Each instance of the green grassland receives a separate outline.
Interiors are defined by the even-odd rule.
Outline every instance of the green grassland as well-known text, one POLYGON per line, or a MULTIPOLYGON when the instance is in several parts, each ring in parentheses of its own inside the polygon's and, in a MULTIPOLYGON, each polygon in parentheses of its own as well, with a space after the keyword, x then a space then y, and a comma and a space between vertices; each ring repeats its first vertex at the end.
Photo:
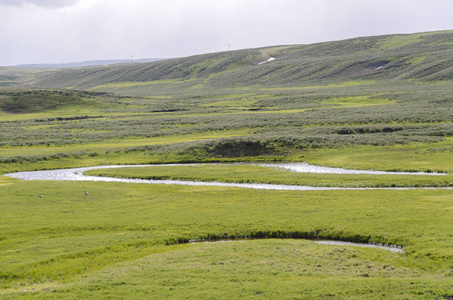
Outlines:
MULTIPOLYGON (((281 46, 216 53, 141 64, 56 70, 0 68, 0 173, 114 164, 248 162, 303 162, 334 167, 396 171, 444 172, 446 176, 301 174, 244 164, 95 170, 91 174, 123 177, 355 187, 447 187, 452 185, 453 161, 453 47, 453 32, 445 32, 369 37, 309 45, 281 46), (276 59, 262 65, 270 56, 276 59)), ((331 297, 353 299, 451 299, 453 292, 452 191, 445 189, 307 191, 303 192, 254 190, 220 187, 199 187, 93 182, 22 181, 0 175, 0 298, 207 298, 270 298, 307 299, 331 297), (404 246, 404 253, 392 253, 385 250, 322 245, 303 239, 327 239, 404 246), (188 244, 189 239, 245 239, 227 242, 188 244)))
POLYGON ((113 295, 115 290, 132 298, 137 297, 164 295, 177 298, 191 292, 204 297, 223 297, 211 289, 229 290, 225 297, 235 296, 242 292, 251 297, 256 290, 277 297, 319 297, 329 293, 336 296, 375 297, 378 290, 388 286, 387 296, 394 297, 434 298, 451 294, 453 288, 451 284, 451 192, 438 190, 380 191, 285 192, 224 188, 78 182, 23 182, 4 178, 2 191, 9 196, 2 199, 2 261, 1 274, 2 296, 81 297, 95 298, 113 295), (385 250, 351 248, 344 246, 315 245, 310 242, 263 240, 233 244, 165 246, 172 243, 202 238, 245 237, 294 237, 321 238, 393 244, 404 246, 405 254, 389 253, 385 250), (295 286, 288 291, 279 287, 279 281, 284 286, 295 286), (204 280, 194 278, 198 273, 204 280), (111 288, 122 281, 122 286, 111 288), (223 261, 226 268, 219 269, 223 261), (264 283, 274 281, 270 286, 264 283))
MULTIPOLYGON (((73 91, 62 93, 60 104, 45 95, 59 95, 60 91, 51 90, 34 92, 35 96, 43 97, 48 105, 54 107, 43 112, 36 112, 36 103, 24 100, 26 110, 32 112, 0 114, 1 126, 6 129, 0 133, 0 160, 7 163, 21 163, 13 165, 22 169, 34 167, 23 164, 72 157, 76 158, 71 165, 77 166, 77 158, 88 155, 109 159, 113 153, 127 155, 140 151, 142 158, 134 163, 184 161, 203 161, 252 160, 257 157, 311 162, 352 168, 358 166, 367 169, 437 171, 450 172, 452 169, 449 158, 451 154, 453 126, 451 120, 453 113, 449 92, 451 84, 423 85, 406 83, 397 86, 381 83, 365 89, 353 86, 324 89, 320 88, 301 92, 293 90, 261 90, 255 88, 249 92, 237 93, 236 89, 195 96, 191 91, 188 95, 174 95, 170 98, 142 98, 120 97, 113 94, 94 94, 73 91), (362 163, 355 159, 361 151, 370 156, 362 163), (401 158, 402 153, 409 153, 410 160, 401 158), (372 158, 375 152, 381 156, 377 160, 372 158), (75 99, 69 106, 68 99, 75 99)), ((13 98, 11 94, 25 94, 20 91, 4 91, 5 97, 13 98)))
POLYGON ((213 88, 250 87, 255 85, 277 87, 284 86, 291 87, 303 85, 337 85, 342 82, 379 81, 397 78, 429 82, 450 80, 453 68, 451 57, 452 31, 445 31, 411 35, 399 35, 368 37, 308 45, 300 45, 281 47, 273 47, 224 52, 175 59, 145 64, 138 64, 126 66, 103 67, 75 70, 64 70, 40 80, 37 85, 54 88, 74 87, 79 89, 112 90, 120 94, 148 95, 154 91, 178 88, 179 91, 192 88, 196 90, 213 88), (270 57, 276 58, 271 62, 259 65, 257 64, 270 57))
POLYGON ((30 84, 42 77, 44 77, 55 72, 57 70, 53 69, 27 68, 5 67, 0 67, 0 87, 12 87, 25 84, 30 84))

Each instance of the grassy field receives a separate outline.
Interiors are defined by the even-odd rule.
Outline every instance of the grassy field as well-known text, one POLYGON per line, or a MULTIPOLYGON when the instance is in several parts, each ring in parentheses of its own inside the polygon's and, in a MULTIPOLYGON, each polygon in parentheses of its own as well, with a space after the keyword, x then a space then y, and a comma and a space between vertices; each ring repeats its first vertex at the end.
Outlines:
POLYGON ((216 297, 254 296, 255 291, 269 296, 289 298, 296 297, 349 296, 374 298, 382 292, 390 297, 438 298, 452 294, 451 213, 451 192, 438 190, 294 192, 246 190, 247 189, 77 182, 26 182, 2 178, 2 199, 1 276, 2 296, 11 297, 29 296, 48 298, 106 297, 119 293, 127 297, 163 296, 177 298, 193 293, 205 298, 216 297), (404 246, 404 254, 392 253, 386 250, 353 248, 345 246, 316 245, 308 241, 257 240, 227 243, 171 246, 171 244, 201 238, 246 237, 314 238, 374 242, 404 246), (215 292, 224 289, 225 294, 215 292))
MULTIPOLYGON (((452 106, 448 104, 451 86, 446 84, 429 93, 429 98, 424 98, 425 89, 431 90, 432 86, 414 84, 400 87, 398 92, 393 91, 393 86, 380 85, 381 94, 374 90, 356 90, 357 85, 330 89, 315 89, 309 93, 286 90, 262 91, 258 89, 253 93, 237 93, 237 89, 218 91, 213 95, 174 95, 170 98, 157 99, 121 97, 111 94, 95 95, 72 91, 59 102, 56 91, 40 91, 33 94, 45 99, 46 105, 56 107, 42 112, 37 112, 34 102, 24 101, 22 107, 26 112, 0 114, 0 123, 5 130, 0 133, 0 160, 7 163, 20 163, 16 169, 34 168, 33 163, 40 164, 44 161, 75 158, 73 166, 77 166, 77 158, 94 156, 98 159, 118 158, 118 153, 129 157, 132 152, 141 152, 140 160, 131 159, 130 163, 215 160, 219 161, 254 160, 258 157, 310 162, 344 167, 389 170, 451 171, 449 160, 453 145, 452 106), (74 98, 78 101, 68 107, 67 100, 74 98), (383 94, 384 89, 390 90, 389 94, 383 94)), ((3 100, 19 97, 23 91, 4 91, 3 100)), ((12 165, 2 165, 1 169, 12 170, 12 165)), ((9 101, 3 106, 12 108, 9 101)))
MULTIPOLYGON (((420 34, 372 37, 302 46, 284 46, 217 53, 143 64, 58 70, 0 68, 0 173, 114 164, 246 162, 302 162, 335 167, 397 171, 444 172, 446 176, 301 174, 248 165, 223 165, 95 170, 91 174, 121 177, 355 187, 450 187, 453 183, 453 123, 451 31, 420 34), (260 66, 270 55, 276 59, 260 66)), ((378 299, 452 299, 453 293, 452 191, 444 189, 310 191, 304 192, 254 190, 220 187, 199 187, 93 182, 20 181, 0 175, 0 298, 74 299, 78 298, 244 298, 311 299, 315 298, 378 299), (399 245, 405 249, 402 254, 384 250, 315 244, 311 239, 326 239, 399 245), (206 239, 213 243, 187 244, 190 239, 206 239)))

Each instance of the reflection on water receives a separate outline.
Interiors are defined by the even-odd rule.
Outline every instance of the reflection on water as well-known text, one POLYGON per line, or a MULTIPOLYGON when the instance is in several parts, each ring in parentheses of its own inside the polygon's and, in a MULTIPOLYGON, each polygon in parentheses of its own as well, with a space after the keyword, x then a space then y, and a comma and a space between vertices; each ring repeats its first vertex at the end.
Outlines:
MULTIPOLYGON (((66 169, 42 171, 19 172, 15 173, 5 174, 7 176, 24 180, 54 180, 77 181, 94 181, 135 183, 156 184, 167 184, 197 186, 210 186, 233 187, 272 190, 292 190, 296 191, 321 190, 357 190, 380 189, 410 189, 408 188, 351 188, 329 187, 318 187, 290 185, 250 183, 233 183, 211 182, 184 181, 178 180, 156 180, 134 179, 89 176, 82 174, 86 171, 96 169, 136 167, 166 166, 171 167, 202 165, 209 165, 207 164, 170 164, 166 165, 119 165, 101 166, 66 169)), ((411 175, 447 175, 440 173, 420 173, 371 171, 355 170, 349 170, 338 168, 333 168, 310 165, 306 163, 282 163, 280 164, 251 164, 253 165, 286 169, 296 172, 311 173, 350 174, 372 174, 377 175, 388 174, 411 175)))
MULTIPOLYGON (((135 167, 148 167, 157 165, 113 165, 109 166, 102 166, 66 169, 43 171, 19 172, 15 173, 5 174, 7 176, 24 180, 54 180, 77 181, 92 181, 115 182, 137 183, 156 184, 169 184, 199 186, 213 186, 234 187, 260 189, 275 190, 296 190, 300 191, 317 190, 364 190, 373 188, 338 188, 301 186, 289 185, 263 184, 239 183, 202 182, 169 180, 155 180, 133 179, 128 179, 104 177, 89 176, 82 174, 86 171, 96 169, 135 167)), ((267 167, 288 169, 294 172, 315 173, 346 174, 373 174, 377 175, 386 174, 409 174, 440 175, 442 174, 424 173, 403 173, 375 171, 348 170, 337 168, 332 168, 316 166, 303 163, 296 163, 294 164, 253 164, 267 167)), ((316 243, 322 244, 352 246, 381 248, 395 252, 403 252, 402 248, 391 246, 376 245, 334 241, 316 241, 316 243)), ((175 167, 182 166, 193 166, 196 164, 172 164, 170 165, 158 165, 161 166, 175 167)), ((409 189, 407 188, 389 188, 392 189, 409 189)))
POLYGON ((311 165, 307 163, 278 163, 276 164, 258 164, 256 165, 264 166, 282 168, 287 169, 294 172, 309 173, 339 174, 358 174, 381 175, 448 175, 444 173, 437 173, 415 172, 388 172, 384 171, 362 170, 354 170, 338 168, 326 167, 321 166, 311 165))
POLYGON ((324 241, 316 241, 316 243, 326 245, 348 246, 364 247, 371 248, 378 248, 388 250, 392 252, 403 252, 403 250, 401 247, 393 246, 378 245, 372 244, 355 243, 351 242, 335 241, 326 240, 324 241))
MULTIPOLYGON (((403 247, 382 245, 358 243, 350 242, 339 241, 329 240, 319 240, 313 242, 323 245, 347 246, 361 247, 370 248, 376 248, 386 250, 397 253, 403 253, 403 247)), ((197 244, 204 243, 209 244, 213 243, 236 242, 242 242, 252 240, 257 240, 255 239, 221 239, 219 240, 193 240, 189 241, 189 244, 197 244)))

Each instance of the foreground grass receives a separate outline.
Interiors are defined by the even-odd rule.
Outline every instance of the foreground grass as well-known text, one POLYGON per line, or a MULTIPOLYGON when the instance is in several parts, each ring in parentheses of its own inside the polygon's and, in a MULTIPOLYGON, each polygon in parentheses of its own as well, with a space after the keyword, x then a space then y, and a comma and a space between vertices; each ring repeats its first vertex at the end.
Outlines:
POLYGON ((38 287, 39 291, 20 292, 18 295, 44 299, 73 298, 197 298, 205 299, 250 298, 259 296, 267 298, 306 299, 330 297, 390 298, 432 298, 436 296, 435 289, 447 295, 449 283, 447 278, 437 274, 431 274, 411 265, 409 260, 397 254, 377 250, 346 247, 329 247, 317 245, 310 241, 292 240, 253 240, 249 241, 224 242, 175 246, 168 246, 165 252, 151 255, 131 263, 122 263, 77 280, 60 285, 38 287))
POLYGON ((323 297, 330 294, 341 297, 375 297, 380 290, 387 297, 418 297, 435 298, 452 295, 452 228, 451 192, 443 190, 371 191, 333 191, 301 192, 267 191, 214 187, 201 187, 81 182, 27 182, 1 177, 0 260, 0 284, 3 296, 65 297, 70 298, 84 297, 99 298, 117 295, 132 297, 160 296, 179 298, 191 295, 207 298, 224 297, 217 291, 225 291, 225 298, 260 294, 275 297, 323 297), (301 241, 258 241, 235 243, 164 246, 199 238, 218 238, 237 236, 314 237, 402 245, 405 249, 404 254, 396 254, 374 249, 358 249, 341 246, 323 246, 301 241))

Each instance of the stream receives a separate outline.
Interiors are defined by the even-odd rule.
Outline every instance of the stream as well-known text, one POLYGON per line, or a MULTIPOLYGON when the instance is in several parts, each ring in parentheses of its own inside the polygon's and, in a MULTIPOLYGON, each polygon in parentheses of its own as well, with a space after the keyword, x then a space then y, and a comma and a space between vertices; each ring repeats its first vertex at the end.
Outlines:
MULTIPOLYGON (((235 183, 213 182, 190 181, 176 180, 156 180, 134 179, 92 176, 84 175, 86 171, 96 169, 135 167, 142 167, 163 166, 174 167, 183 166, 210 165, 208 164, 168 164, 164 165, 116 165, 100 166, 53 170, 20 172, 5 174, 7 176, 24 180, 53 180, 76 181, 93 181, 134 183, 155 184, 166 184, 196 186, 210 186, 233 187, 272 190, 288 190, 299 191, 322 190, 362 190, 381 189, 404 190, 411 189, 410 187, 378 188, 356 188, 334 187, 321 187, 307 186, 257 183, 235 183)), ((285 169, 295 172, 306 173, 348 174, 362 174, 381 175, 385 174, 392 175, 428 175, 437 176, 448 175, 444 173, 402 172, 391 172, 364 170, 354 170, 317 166, 304 163, 286 163, 258 164, 256 163, 251 165, 285 169)), ((423 188, 426 189, 440 189, 438 188, 423 188)), ((450 188, 441 188, 444 189, 452 189, 450 188)))
MULTIPOLYGON (((402 253, 404 248, 397 246, 377 244, 371 244, 359 243, 339 241, 329 240, 316 240, 312 242, 323 245, 347 246, 369 248, 376 248, 386 250, 397 253, 402 253)), ((189 241, 189 244, 198 244, 202 243, 209 244, 215 243, 236 242, 244 242, 255 239, 222 239, 220 240, 207 241, 203 240, 193 240, 189 241)))
MULTIPOLYGON (((84 175, 85 171, 96 169, 135 167, 167 166, 170 167, 204 165, 210 164, 168 164, 166 165, 117 165, 86 167, 78 168, 38 171, 20 172, 5 174, 6 176, 23 180, 51 180, 74 181, 91 181, 114 182, 157 184, 169 184, 199 186, 216 186, 274 190, 295 190, 299 191, 320 190, 359 190, 382 189, 403 190, 411 188, 352 188, 330 187, 320 187, 289 185, 266 184, 252 183, 233 183, 211 182, 182 181, 178 180, 158 180, 128 179, 108 177, 101 177, 84 175)), ((415 173, 405 172, 392 172, 361 170, 352 170, 311 165, 306 163, 274 163, 270 164, 250 164, 252 165, 285 169, 295 172, 306 173, 350 174, 363 174, 382 175, 386 174, 399 175, 430 175, 437 176, 448 175, 443 173, 427 173, 419 172, 415 173)), ((315 241, 320 244, 366 247, 371 247, 385 249, 394 252, 403 252, 402 248, 394 246, 390 246, 334 241, 315 241)), ((447 190, 452 188, 443 188, 447 190)))

